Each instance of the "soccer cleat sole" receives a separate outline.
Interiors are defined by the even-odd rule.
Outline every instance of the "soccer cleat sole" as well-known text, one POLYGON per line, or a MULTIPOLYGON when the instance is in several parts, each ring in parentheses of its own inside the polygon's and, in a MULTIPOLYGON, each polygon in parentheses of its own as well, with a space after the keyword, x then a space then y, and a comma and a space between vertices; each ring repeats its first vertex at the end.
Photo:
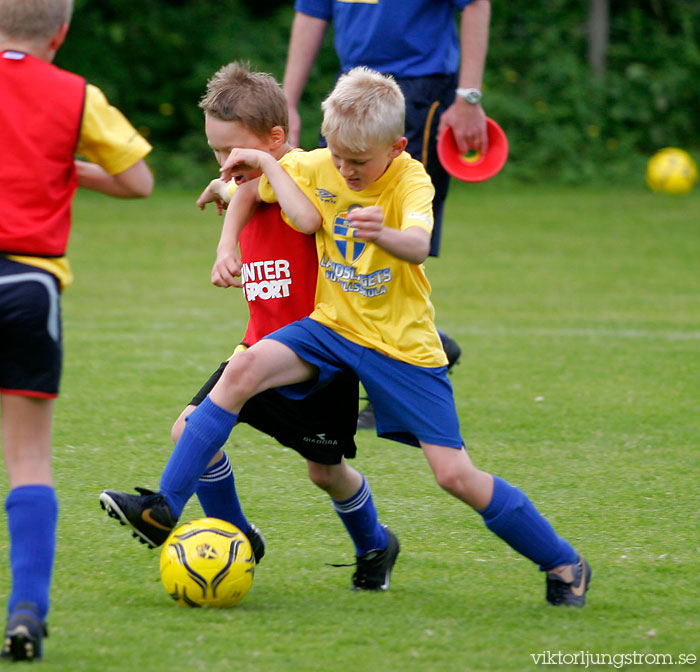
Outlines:
POLYGON ((135 528, 130 522, 113 499, 106 492, 102 492, 99 497, 101 508, 106 511, 109 516, 119 521, 121 525, 127 526, 131 528, 133 537, 151 549, 155 548, 159 545, 135 528))
POLYGON ((41 651, 40 642, 31 634, 26 626, 21 625, 5 634, 5 640, 2 652, 2 657, 11 659, 15 661, 29 660, 29 661, 41 658, 41 651))

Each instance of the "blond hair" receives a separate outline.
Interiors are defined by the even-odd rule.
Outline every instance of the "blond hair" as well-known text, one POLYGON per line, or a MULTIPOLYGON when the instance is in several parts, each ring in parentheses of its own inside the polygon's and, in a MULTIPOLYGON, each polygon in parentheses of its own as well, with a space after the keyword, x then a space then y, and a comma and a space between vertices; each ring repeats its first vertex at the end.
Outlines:
POLYGON ((207 90, 199 104, 206 114, 223 121, 237 121, 260 137, 265 136, 275 126, 283 127, 286 136, 288 129, 288 108, 286 98, 278 82, 269 74, 251 71, 248 63, 232 62, 218 70, 207 83, 207 90))
POLYGON ((322 133, 330 143, 338 142, 351 151, 363 152, 374 146, 391 144, 405 133, 405 99, 398 85, 392 76, 379 73, 366 67, 355 67, 339 78, 333 90, 322 104, 323 113, 322 133))
POLYGON ((63 25, 69 23, 73 12, 73 0, 0 0, 0 38, 33 41, 51 39, 63 25))

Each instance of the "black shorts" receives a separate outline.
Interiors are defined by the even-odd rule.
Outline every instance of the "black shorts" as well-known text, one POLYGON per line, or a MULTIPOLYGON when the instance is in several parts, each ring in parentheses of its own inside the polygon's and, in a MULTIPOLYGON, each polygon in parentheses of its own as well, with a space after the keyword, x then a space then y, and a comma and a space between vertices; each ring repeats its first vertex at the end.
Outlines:
POLYGON ((60 293, 58 279, 50 273, 36 267, 16 262, 0 254, 0 392, 42 398, 55 398, 58 394, 62 363, 60 293))
MULTIPOLYGON (((239 422, 243 422, 274 438, 283 445, 293 449, 308 460, 325 465, 334 465, 340 463, 342 457, 354 458, 356 454, 355 436, 357 425, 359 382, 353 374, 341 374, 322 389, 301 400, 292 400, 271 389, 254 396, 245 403, 239 414, 239 422)), ((223 362, 190 402, 190 405, 199 405, 217 382, 228 362, 223 362)))

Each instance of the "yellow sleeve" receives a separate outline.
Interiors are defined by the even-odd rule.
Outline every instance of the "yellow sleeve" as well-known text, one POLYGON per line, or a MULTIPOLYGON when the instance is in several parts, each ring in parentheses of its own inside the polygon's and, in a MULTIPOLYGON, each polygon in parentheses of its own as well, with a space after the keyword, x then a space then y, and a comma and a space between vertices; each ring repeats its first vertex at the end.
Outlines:
POLYGON ((80 136, 76 154, 83 156, 88 160, 101 166, 107 172, 113 175, 123 172, 145 157, 152 149, 150 143, 138 132, 118 109, 110 105, 102 91, 94 85, 88 84, 86 88, 86 96, 80 136))
POLYGON ((260 179, 258 187, 258 192, 260 197, 262 201, 268 203, 272 203, 277 202, 277 199, 275 193, 270 184, 264 173, 260 179))
POLYGON ((432 203, 434 194, 432 183, 420 171, 413 174, 407 175, 402 179, 403 193, 401 200, 402 208, 400 228, 405 229, 416 226, 431 234, 434 226, 432 203))
POLYGON ((434 223, 432 209, 431 200, 427 201, 429 207, 425 207, 426 199, 415 194, 408 194, 404 202, 404 208, 401 226, 402 230, 416 226, 425 230, 427 233, 432 234, 434 223))
MULTIPOLYGON (((303 150, 297 148, 290 151, 277 161, 296 183, 307 197, 311 199, 314 192, 310 185, 310 180, 305 175, 303 170, 300 166, 299 158, 303 161, 305 157, 308 157, 308 153, 303 150)), ((273 203, 277 202, 277 197, 264 172, 259 179, 258 192, 262 201, 268 203, 273 203)), ((280 212, 282 218, 286 224, 296 231, 301 231, 297 227, 287 216, 282 209, 280 212)))
POLYGON ((237 187, 238 186, 234 180, 231 180, 227 185, 227 192, 229 199, 229 203, 233 196, 237 187))
MULTIPOLYGON (((311 186, 310 181, 304 170, 304 161, 309 157, 309 153, 299 149, 293 149, 280 158, 278 162, 296 183, 303 192, 310 198, 313 196, 314 191, 311 186)), ((272 203, 277 202, 277 198, 264 172, 260 179, 258 190, 259 195, 262 201, 268 203, 272 203)))

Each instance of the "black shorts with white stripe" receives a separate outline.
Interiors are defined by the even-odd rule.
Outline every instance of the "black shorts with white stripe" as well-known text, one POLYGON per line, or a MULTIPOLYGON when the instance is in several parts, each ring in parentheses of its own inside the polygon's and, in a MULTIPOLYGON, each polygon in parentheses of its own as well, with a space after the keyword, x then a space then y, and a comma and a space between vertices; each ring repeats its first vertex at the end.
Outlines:
POLYGON ((60 291, 57 278, 47 271, 27 264, 19 263, 0 254, 0 393, 52 399, 58 395, 62 364, 62 353, 60 291))

